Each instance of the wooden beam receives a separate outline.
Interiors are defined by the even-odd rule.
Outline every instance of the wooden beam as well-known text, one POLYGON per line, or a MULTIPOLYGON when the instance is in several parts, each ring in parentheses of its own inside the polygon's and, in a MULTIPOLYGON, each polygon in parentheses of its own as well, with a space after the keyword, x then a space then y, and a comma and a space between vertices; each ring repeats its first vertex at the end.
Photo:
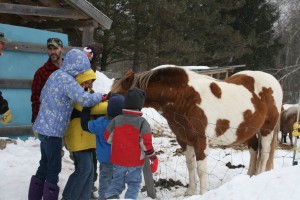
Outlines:
MULTIPOLYGON (((31 52, 42 53, 47 53, 46 41, 45 44, 38 44, 27 42, 16 42, 12 41, 7 43, 6 44, 6 50, 13 51, 31 52)), ((65 53, 73 48, 80 49, 82 49, 82 47, 78 47, 66 46, 64 48, 65 52, 64 50, 65 53)))
POLYGON ((0 81, 0 88, 9 89, 31 89, 32 84, 32 80, 28 79, 9 79, 1 78, 0 81))
POLYGON ((80 13, 70 9, 60 8, 42 7, 38 6, 24 5, 13 4, 5 3, 0 3, 0 13, 14 14, 21 15, 41 16, 57 18, 61 18, 80 19, 86 19, 89 17, 81 15, 80 13))
POLYGON ((93 43, 94 27, 84 27, 83 30, 82 42, 82 46, 87 46, 85 45, 93 44, 93 43))
POLYGON ((32 136, 35 136, 33 135, 32 126, 30 125, 21 125, 19 126, 6 126, 0 127, 0 137, 18 136, 23 135, 30 135, 32 132, 32 136))
POLYGON ((54 29, 65 28, 69 28, 76 29, 74 28, 92 27, 97 27, 98 25, 98 23, 94 20, 61 20, 51 21, 47 20, 45 21, 40 22, 34 21, 36 22, 31 22, 23 24, 21 25, 28 27, 42 29, 54 29))
POLYGON ((71 5, 77 9, 78 9, 83 12, 90 17, 97 21, 103 29, 109 29, 111 28, 112 20, 109 18, 95 7, 92 4, 85 0, 64 0, 67 2, 71 5))

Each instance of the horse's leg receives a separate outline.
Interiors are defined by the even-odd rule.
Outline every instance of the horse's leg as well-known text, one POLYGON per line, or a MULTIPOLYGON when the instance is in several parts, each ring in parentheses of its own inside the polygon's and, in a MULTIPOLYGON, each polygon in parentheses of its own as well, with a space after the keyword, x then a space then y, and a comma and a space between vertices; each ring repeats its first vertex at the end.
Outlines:
POLYGON ((291 147, 293 147, 293 135, 292 134, 293 130, 292 128, 289 134, 290 142, 291 147))
POLYGON ((194 148, 191 146, 187 145, 186 148, 185 155, 186 159, 186 163, 189 175, 189 185, 187 190, 184 195, 187 196, 195 195, 197 182, 196 177, 196 161, 194 148))
POLYGON ((251 139, 247 141, 247 143, 250 155, 250 158, 248 172, 247 174, 250 176, 255 175, 256 171, 257 158, 258 150, 258 140, 256 135, 254 135, 251 139))
POLYGON ((282 133, 283 141, 283 143, 287 143, 287 139, 286 141, 287 137, 287 133, 282 133))
POLYGON ((197 163, 197 171, 200 182, 200 194, 203 194, 208 191, 207 186, 207 156, 209 147, 206 140, 199 140, 201 141, 195 144, 194 143, 194 147, 197 163))
POLYGON ((262 172, 266 171, 266 167, 268 159, 269 159, 269 155, 271 150, 271 144, 273 137, 273 130, 272 132, 265 136, 261 136, 260 140, 260 144, 261 148, 259 151, 259 157, 257 169, 256 174, 258 174, 262 172))

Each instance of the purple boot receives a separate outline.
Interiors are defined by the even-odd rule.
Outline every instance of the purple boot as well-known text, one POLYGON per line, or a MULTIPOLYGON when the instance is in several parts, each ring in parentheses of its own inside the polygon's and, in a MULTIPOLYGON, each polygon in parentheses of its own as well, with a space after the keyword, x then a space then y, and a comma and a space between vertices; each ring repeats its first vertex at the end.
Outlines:
POLYGON ((59 187, 56 185, 49 182, 45 181, 44 185, 43 196, 43 200, 58 200, 59 191, 59 187))
POLYGON ((32 176, 29 188, 28 199, 29 200, 41 200, 43 195, 44 181, 39 179, 34 176, 32 176))

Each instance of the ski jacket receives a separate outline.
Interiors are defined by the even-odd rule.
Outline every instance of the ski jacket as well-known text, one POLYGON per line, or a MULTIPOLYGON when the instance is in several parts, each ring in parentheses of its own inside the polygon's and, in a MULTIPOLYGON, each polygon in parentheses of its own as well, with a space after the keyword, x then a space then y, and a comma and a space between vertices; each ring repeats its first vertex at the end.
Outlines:
MULTIPOLYGON (((95 134, 90 134, 92 133, 83 130, 81 126, 81 120, 80 120, 82 108, 78 103, 75 103, 72 115, 76 112, 75 117, 71 119, 70 123, 64 137, 65 144, 67 149, 72 152, 80 151, 90 149, 95 149, 96 147, 96 138, 95 134)), ((105 101, 97 104, 93 107, 92 106, 91 113, 89 113, 93 116, 105 115, 106 113, 108 103, 109 102, 105 101)), ((98 150, 97 152, 97 157, 98 155, 98 150)), ((106 126, 103 131, 104 132, 106 126)))
POLYGON ((103 117, 100 117, 95 120, 88 121, 88 131, 96 135, 96 150, 97 158, 100 162, 109 163, 110 163, 111 147, 112 146, 108 143, 107 142, 104 137, 104 133, 108 124, 110 123, 111 119, 107 116, 103 117))
POLYGON ((61 67, 57 70, 51 74, 42 90, 40 100, 41 100, 41 104, 39 112, 35 122, 32 129, 40 134, 48 136, 61 137, 63 136, 68 126, 74 102, 77 102, 81 105, 85 107, 90 107, 96 104, 101 101, 102 95, 98 93, 90 93, 85 91, 77 82, 75 76, 89 70, 90 68, 90 63, 86 55, 82 51, 75 49, 73 49, 68 52, 64 61, 61 67))
POLYGON ((144 165, 144 160, 145 154, 149 157, 155 154, 152 144, 152 134, 150 126, 146 119, 142 117, 142 112, 138 111, 123 109, 123 114, 116 117, 110 122, 104 134, 105 139, 112 145, 112 149, 110 161, 114 164, 122 166, 131 167, 141 166, 144 165))

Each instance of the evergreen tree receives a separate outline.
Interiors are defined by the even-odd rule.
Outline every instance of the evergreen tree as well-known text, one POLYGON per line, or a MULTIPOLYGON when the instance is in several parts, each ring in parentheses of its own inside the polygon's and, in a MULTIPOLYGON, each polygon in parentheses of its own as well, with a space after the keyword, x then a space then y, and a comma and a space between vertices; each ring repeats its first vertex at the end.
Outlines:
POLYGON ((113 20, 112 29, 103 31, 97 30, 95 34, 96 41, 104 44, 104 50, 101 61, 101 66, 104 71, 106 66, 115 62, 124 61, 128 60, 132 62, 132 67, 135 72, 147 70, 162 64, 189 65, 207 65, 211 66, 216 65, 220 66, 236 64, 247 64, 251 69, 272 66, 274 56, 281 46, 278 42, 278 38, 273 39, 273 25, 279 16, 275 6, 263 0, 230 0, 226 1, 216 0, 107 0, 102 1, 90 0, 95 6, 113 20))
POLYGON ((279 51, 283 46, 279 42, 279 38, 274 36, 274 23, 278 20, 279 16, 278 7, 268 1, 264 0, 246 0, 246 4, 239 9, 231 12, 237 19, 232 23, 232 27, 236 30, 239 30, 241 35, 246 38, 247 38, 252 42, 246 46, 251 50, 251 51, 241 57, 236 59, 235 62, 237 64, 246 64, 248 68, 253 69, 251 70, 260 69, 273 68, 275 65, 275 58, 279 51))

